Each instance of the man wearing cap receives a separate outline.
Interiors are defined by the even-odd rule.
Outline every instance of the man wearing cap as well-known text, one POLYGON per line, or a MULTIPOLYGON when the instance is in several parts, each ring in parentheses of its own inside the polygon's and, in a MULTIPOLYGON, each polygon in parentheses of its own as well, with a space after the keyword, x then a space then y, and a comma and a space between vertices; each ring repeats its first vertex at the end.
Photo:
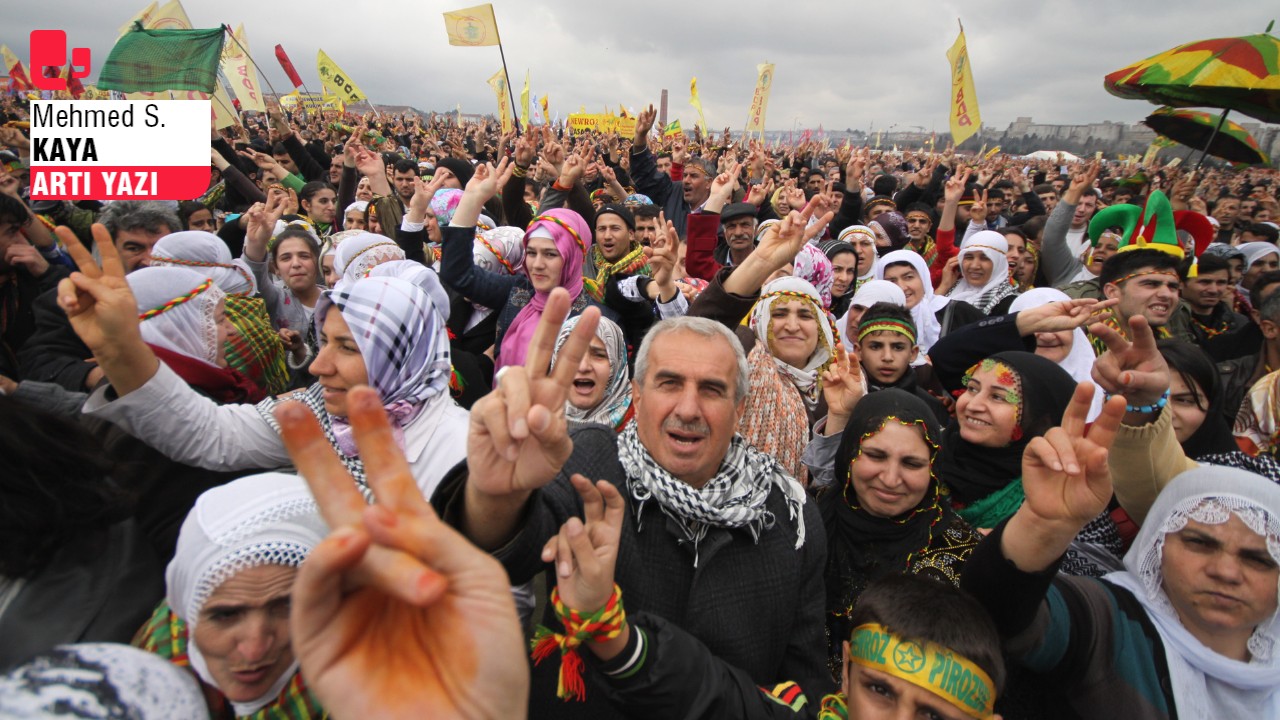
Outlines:
POLYGON ((598 301, 602 300, 606 284, 613 278, 620 279, 635 275, 651 275, 643 248, 635 238, 635 220, 632 212, 623 205, 610 203, 601 206, 595 216, 595 243, 592 247, 583 266, 584 277, 594 281, 594 286, 588 282, 587 289, 598 301))

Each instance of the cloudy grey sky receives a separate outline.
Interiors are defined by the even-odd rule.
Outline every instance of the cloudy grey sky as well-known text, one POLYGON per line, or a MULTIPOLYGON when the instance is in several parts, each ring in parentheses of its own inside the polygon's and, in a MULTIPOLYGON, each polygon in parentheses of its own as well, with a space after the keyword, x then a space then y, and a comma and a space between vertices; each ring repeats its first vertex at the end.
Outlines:
MULTIPOLYGON (((788 0, 768 4, 737 0, 619 2, 574 0, 494 0, 513 86, 519 91, 528 68, 534 95, 549 94, 552 113, 657 102, 662 88, 669 88, 671 115, 690 128, 697 113, 688 104, 689 78, 696 76, 709 125, 742 128, 754 86, 756 63, 774 62, 776 77, 767 117, 768 129, 799 127, 931 129, 946 132, 949 77, 945 53, 957 34, 956 17, 964 22, 984 124, 1002 129, 1020 115, 1051 124, 1141 120, 1153 106, 1111 97, 1101 88, 1104 74, 1188 40, 1261 33, 1270 19, 1263 4, 1227 0, 1209 4, 1184 0, 1073 0, 1069 1, 937 0, 880 3, 788 0)), ((185 9, 197 27, 245 23, 253 55, 278 91, 291 89, 271 50, 282 42, 310 89, 320 91, 314 56, 319 46, 344 68, 375 102, 446 111, 460 102, 464 112, 492 113, 497 105, 485 81, 501 65, 497 47, 449 47, 441 12, 473 4, 475 0, 285 0, 186 0, 185 9)), ((117 28, 145 4, 144 0, 48 0, 6 8, 0 39, 26 62, 30 29, 65 29, 73 46, 92 48, 96 72, 109 53, 117 28)))

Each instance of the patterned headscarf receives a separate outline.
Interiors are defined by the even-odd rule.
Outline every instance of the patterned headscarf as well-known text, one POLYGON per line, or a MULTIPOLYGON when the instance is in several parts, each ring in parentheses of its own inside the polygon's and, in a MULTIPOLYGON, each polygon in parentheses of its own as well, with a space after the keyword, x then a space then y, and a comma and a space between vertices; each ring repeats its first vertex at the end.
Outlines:
POLYGON ((463 195, 462 190, 447 188, 437 190, 430 202, 430 209, 441 227, 449 225, 463 195))
POLYGON ((989 314, 993 308, 1008 296, 1017 294, 1017 288, 1010 282, 1007 256, 1008 244, 1004 236, 995 231, 985 230, 971 235, 963 241, 959 250, 960 263, 968 255, 980 253, 992 262, 992 270, 984 285, 976 287, 969 283, 962 272, 958 282, 948 295, 951 299, 967 302, 985 314, 989 314))
MULTIPOLYGON (((563 261, 558 285, 567 290, 572 300, 576 300, 584 289, 582 270, 586 255, 592 244, 591 229, 581 215, 571 210, 556 208, 534 218, 524 235, 523 246, 526 250, 532 238, 548 238, 552 240, 563 261)), ((535 290, 532 298, 518 313, 504 335, 496 365, 498 370, 509 365, 524 365, 528 349, 550 293, 535 290)))
POLYGON ((478 233, 474 242, 473 257, 475 265, 489 272, 512 276, 520 274, 523 268, 524 256, 523 238, 525 232, 517 227, 507 226, 501 226, 478 233))
POLYGON ((814 286, 822 300, 824 309, 830 309, 832 300, 832 289, 834 282, 834 271, 831 261, 819 247, 812 244, 805 244, 797 254, 793 263, 793 275, 807 281, 814 286))
MULTIPOLYGON (((910 240, 907 223, 905 217, 895 210, 880 213, 875 219, 867 224, 873 230, 877 227, 884 232, 890 243, 889 251, 903 249, 910 240)), ((887 251, 881 250, 882 254, 887 251)))
POLYGON ((133 720, 207 720, 209 712, 203 692, 190 673, 158 656, 130 646, 110 643, 85 643, 58 646, 28 661, 0 678, 0 716, 20 720, 66 717, 91 718, 129 718, 133 720))
POLYGON ((750 313, 748 322, 759 343, 769 349, 779 373, 788 378, 799 392, 810 411, 816 407, 820 396, 820 374, 832 360, 835 352, 836 334, 833 321, 823 308, 817 290, 808 281, 795 277, 783 277, 766 284, 762 289, 761 296, 750 313), (799 300, 810 304, 817 320, 819 334, 816 348, 803 368, 797 368, 778 358, 773 350, 773 334, 771 318, 772 305, 777 302, 788 302, 794 300, 799 300))
MULTIPOLYGON (((313 549, 329 533, 307 484, 296 475, 266 473, 239 479, 207 491, 199 497, 182 525, 174 556, 166 571, 167 602, 175 614, 187 624, 190 638, 195 638, 201 611, 210 597, 223 583, 244 570, 267 565, 299 567, 313 549)), ((297 671, 297 660, 263 696, 253 701, 233 703, 237 715, 249 715, 272 702, 297 671)), ((208 685, 218 687, 196 642, 187 645, 191 666, 208 685)))
POLYGON ((405 253, 394 241, 383 235, 365 232, 358 235, 348 238, 338 246, 335 254, 334 269, 342 281, 353 281, 367 276, 370 269, 383 262, 406 259, 405 253))
MULTIPOLYGON (((624 333, 618 325, 607 318, 601 317, 596 329, 596 335, 604 344, 609 357, 610 373, 604 395, 599 404, 588 410, 580 409, 566 402, 566 416, 571 421, 583 423, 598 423, 607 425, 620 432, 630 416, 632 394, 627 359, 627 351, 624 333)), ((564 344, 582 317, 576 316, 566 320, 557 336, 552 363, 553 367, 564 344)))
MULTIPOLYGON (((403 448, 403 428, 415 419, 429 399, 447 390, 451 374, 450 349, 446 326, 449 303, 438 304, 446 295, 434 273, 424 268, 419 282, 434 285, 438 291, 429 291, 412 281, 396 277, 371 277, 348 283, 344 281, 338 288, 324 293, 316 306, 315 325, 318 334, 330 307, 337 308, 346 322, 364 359, 369 384, 377 390, 390 416, 397 441, 403 448)), ((347 456, 356 456, 356 449, 349 425, 344 418, 333 418, 333 431, 339 446, 347 456)))
POLYGON ((1233 432, 1242 448, 1249 455, 1275 455, 1280 446, 1280 370, 1266 375, 1254 384, 1247 393, 1235 420, 1233 432))

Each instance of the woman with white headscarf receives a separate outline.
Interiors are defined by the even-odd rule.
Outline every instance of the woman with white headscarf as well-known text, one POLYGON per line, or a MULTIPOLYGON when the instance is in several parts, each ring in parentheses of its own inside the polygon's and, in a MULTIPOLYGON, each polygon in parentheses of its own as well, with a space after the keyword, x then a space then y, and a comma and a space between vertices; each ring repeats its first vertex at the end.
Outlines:
POLYGON ((162 362, 188 385, 217 402, 257 402, 265 397, 264 392, 249 378, 228 366, 225 349, 229 337, 236 332, 226 314, 226 294, 210 279, 196 271, 178 267, 146 267, 132 272, 125 278, 136 300, 141 338, 162 362))
MULTIPOLYGON (((620 433, 635 413, 631 403, 631 388, 625 337, 621 328, 611 320, 601 317, 596 332, 575 376, 565 410, 569 423, 597 423, 606 425, 620 433)), ((576 316, 565 321, 558 334, 552 360, 553 367, 561 349, 582 316, 576 316)))
MULTIPOLYGON (((450 360, 445 295, 433 273, 426 273, 421 282, 435 284, 436 293, 410 281, 392 277, 365 278, 324 294, 316 309, 316 330, 322 345, 309 369, 319 382, 289 397, 303 402, 316 416, 325 434, 354 476, 363 479, 363 465, 347 428, 347 390, 368 383, 379 392, 420 489, 428 498, 447 470, 465 455, 467 414, 449 398, 450 360)), ((137 313, 121 311, 125 301, 134 305, 127 290, 104 282, 117 270, 109 265, 104 279, 76 275, 59 291, 59 302, 72 319, 73 326, 100 362, 114 392, 102 389, 87 400, 85 411, 122 427, 127 432, 146 441, 171 459, 206 469, 227 470, 285 466, 289 463, 273 413, 278 399, 268 398, 257 405, 233 404, 218 406, 194 393, 166 366, 157 367, 153 352, 139 339, 137 313)), ((71 247, 82 267, 93 261, 72 238, 71 247)))
POLYGON ((961 244, 956 261, 957 267, 949 272, 944 271, 942 284, 938 289, 954 301, 968 302, 985 315, 999 315, 1005 313, 1017 292, 1017 287, 1010 282, 1008 263, 1008 242, 1002 234, 990 230, 979 232, 965 239, 961 244))
POLYGON ((268 394, 284 393, 289 387, 290 379, 284 344, 272 325, 265 303, 258 295, 257 284, 249 267, 241 260, 233 260, 229 249, 221 239, 211 233, 196 231, 186 231, 171 234, 160 239, 153 248, 151 266, 171 266, 188 267, 205 274, 226 294, 226 315, 236 330, 226 339, 225 348, 228 365, 248 377, 268 394))
POLYGON ((876 279, 889 281, 901 288, 905 295, 907 308, 911 311, 913 321, 917 329, 917 341, 920 351, 917 363, 924 363, 927 354, 937 340, 953 329, 964 326, 982 319, 982 313, 966 302, 935 293, 930 278, 929 268, 922 256, 911 250, 897 250, 886 254, 877 261, 874 270, 876 279))
POLYGON ((345 281, 349 282, 365 277, 373 267, 384 262, 407 259, 404 250, 395 242, 382 235, 367 232, 345 239, 335 250, 334 271, 339 278, 339 283, 345 281))
POLYGON ((1033 671, 1053 678, 1080 717, 1171 718, 1280 718, 1280 656, 1276 647, 1280 541, 1280 487, 1258 475, 1230 468, 1205 466, 1181 474, 1161 492, 1124 560, 1124 570, 1101 579, 1053 577, 1062 550, 1089 516, 1104 508, 1111 496, 1111 475, 1107 470, 1105 437, 1118 423, 1124 404, 1115 399, 1086 438, 1082 416, 1089 396, 1079 391, 1070 412, 1080 423, 1077 430, 1055 429, 1059 440, 1029 448, 1024 464, 1027 501, 1009 522, 993 530, 966 563, 961 585, 987 608, 1016 660, 1033 671), (1085 470, 1074 478, 1049 467, 1070 460, 1084 464, 1085 470))
POLYGON ((225 715, 228 704, 236 717, 319 717, 324 711, 306 687, 290 642, 289 605, 291 588, 298 568, 329 531, 305 482, 295 475, 269 473, 242 478, 202 494, 183 523, 175 554, 166 571, 166 598, 139 633, 134 644, 179 666, 191 669, 205 686, 212 716, 225 715))

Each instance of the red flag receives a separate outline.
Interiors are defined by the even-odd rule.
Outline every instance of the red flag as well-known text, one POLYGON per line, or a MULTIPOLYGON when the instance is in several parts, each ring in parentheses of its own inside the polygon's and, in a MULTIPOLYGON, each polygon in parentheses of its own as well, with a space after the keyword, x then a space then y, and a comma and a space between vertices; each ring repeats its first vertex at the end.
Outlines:
POLYGON ((303 83, 294 66, 280 43, 275 46, 275 53, 277 58, 288 77, 296 89, 302 86, 303 83))

